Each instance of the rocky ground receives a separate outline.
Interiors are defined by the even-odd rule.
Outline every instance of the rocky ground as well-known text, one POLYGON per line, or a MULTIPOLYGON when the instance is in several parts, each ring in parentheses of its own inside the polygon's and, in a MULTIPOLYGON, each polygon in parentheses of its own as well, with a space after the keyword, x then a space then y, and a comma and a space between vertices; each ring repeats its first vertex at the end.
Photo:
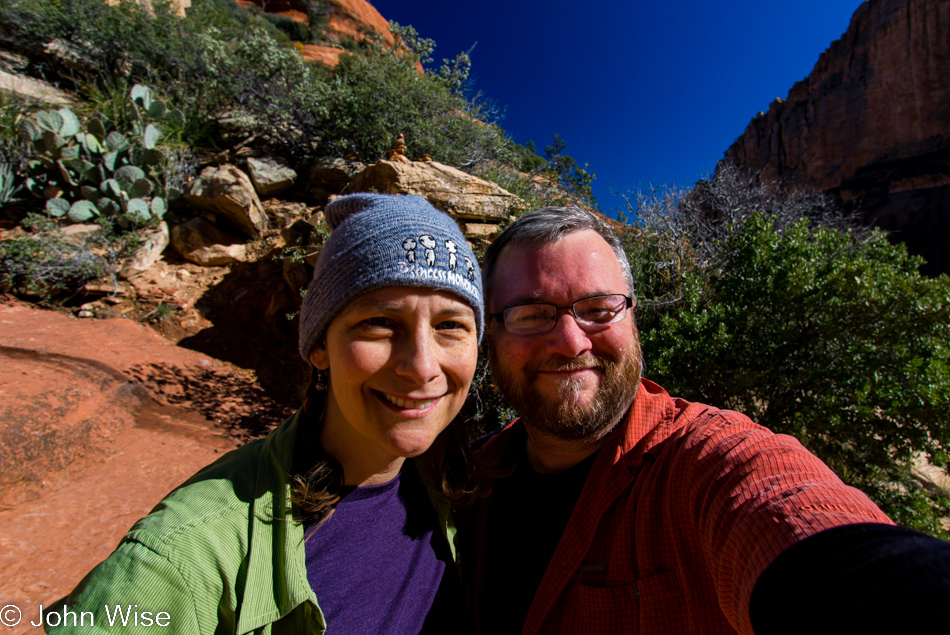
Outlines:
MULTIPOLYGON (((293 410, 293 403, 277 401, 261 384, 256 372, 176 344, 160 336, 159 332, 181 341, 215 327, 212 322, 183 310, 150 322, 145 306, 136 306, 123 317, 79 319, 63 313, 41 309, 6 297, 0 303, 0 466, 0 604, 14 604, 34 619, 39 607, 64 596, 94 565, 108 555, 131 524, 151 509, 168 491, 226 451, 267 432, 293 410)), ((201 293, 195 280, 216 280, 220 272, 207 271, 187 279, 195 291, 201 293)), ((31 632, 27 618, 10 632, 31 632)), ((231 346, 221 334, 222 350, 231 346)), ((253 355, 250 344, 243 355, 253 355)))

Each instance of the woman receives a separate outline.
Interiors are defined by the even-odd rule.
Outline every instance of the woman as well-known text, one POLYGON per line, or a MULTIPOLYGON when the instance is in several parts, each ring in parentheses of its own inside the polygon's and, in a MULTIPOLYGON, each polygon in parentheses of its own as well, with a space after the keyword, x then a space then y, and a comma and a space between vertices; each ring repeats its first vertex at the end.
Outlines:
MULTIPOLYGON (((477 348, 483 329, 482 291, 474 257, 453 220, 418 197, 356 194, 333 201, 324 211, 332 233, 321 252, 301 312, 299 352, 313 367, 304 407, 266 438, 229 453, 178 488, 132 528, 114 553, 87 576, 65 601, 69 611, 99 626, 171 626, 174 633, 405 633, 459 631, 446 623, 463 615, 454 562, 454 533, 448 503, 474 494, 460 424, 453 421, 463 404, 475 371, 477 348)), ((85 629, 69 622, 52 632, 85 629)))

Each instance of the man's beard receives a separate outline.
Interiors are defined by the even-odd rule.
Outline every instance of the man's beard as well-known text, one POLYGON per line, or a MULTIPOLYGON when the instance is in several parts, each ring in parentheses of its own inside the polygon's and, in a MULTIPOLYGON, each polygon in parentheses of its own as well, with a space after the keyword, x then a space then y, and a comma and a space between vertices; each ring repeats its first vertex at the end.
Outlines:
POLYGON ((642 371, 642 357, 638 334, 635 329, 633 346, 621 352, 618 361, 613 361, 588 353, 576 358, 551 359, 537 369, 524 369, 521 374, 516 374, 499 361, 494 345, 487 348, 494 381, 503 395, 521 417, 525 424, 538 431, 563 440, 598 439, 609 431, 635 399, 642 371), (585 381, 576 377, 565 380, 559 388, 557 398, 553 399, 540 393, 534 385, 538 370, 561 371, 579 370, 594 367, 601 380, 589 405, 578 403, 585 381))

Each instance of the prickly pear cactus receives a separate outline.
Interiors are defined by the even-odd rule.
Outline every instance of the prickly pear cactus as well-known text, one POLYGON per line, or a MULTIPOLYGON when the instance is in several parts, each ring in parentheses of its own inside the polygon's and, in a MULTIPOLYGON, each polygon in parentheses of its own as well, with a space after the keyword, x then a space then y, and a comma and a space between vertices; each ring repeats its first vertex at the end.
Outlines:
POLYGON ((178 126, 185 120, 179 109, 170 109, 162 102, 154 98, 148 86, 135 85, 131 90, 134 125, 129 134, 123 134, 103 115, 92 116, 84 122, 68 108, 38 112, 33 119, 24 119, 19 125, 19 133, 22 140, 32 145, 34 156, 29 165, 30 175, 25 185, 33 195, 47 199, 46 208, 52 217, 64 217, 73 222, 85 222, 100 216, 115 217, 120 226, 141 225, 164 215, 169 202, 180 196, 181 192, 164 186, 164 155, 158 147, 163 122, 178 126))

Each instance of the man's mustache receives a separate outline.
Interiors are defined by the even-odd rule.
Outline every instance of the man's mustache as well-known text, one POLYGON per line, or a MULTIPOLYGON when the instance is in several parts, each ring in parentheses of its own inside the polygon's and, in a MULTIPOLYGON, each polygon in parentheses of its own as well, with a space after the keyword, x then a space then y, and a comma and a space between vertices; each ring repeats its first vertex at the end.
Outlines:
POLYGON ((589 369, 602 369, 607 366, 607 362, 592 354, 588 353, 579 357, 571 358, 565 358, 550 360, 538 367, 537 372, 568 372, 589 369))

